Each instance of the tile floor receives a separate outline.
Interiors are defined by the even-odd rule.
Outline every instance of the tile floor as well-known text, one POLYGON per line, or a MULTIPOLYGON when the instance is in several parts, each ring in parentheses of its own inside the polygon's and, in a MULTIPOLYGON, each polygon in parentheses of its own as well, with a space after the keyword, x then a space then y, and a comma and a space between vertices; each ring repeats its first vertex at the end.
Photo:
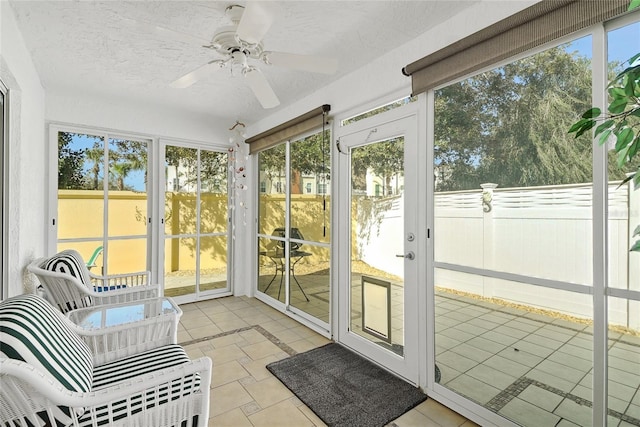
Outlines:
MULTIPOLYGON (((181 305, 183 312, 178 333, 178 341, 184 345, 191 357, 210 356, 213 361, 213 375, 209 426, 249 427, 324 426, 323 422, 300 401, 264 367, 271 362, 327 344, 328 340, 254 298, 240 297, 227 297, 214 300, 181 305)), ((477 425, 432 399, 428 399, 422 404, 390 423, 389 427, 431 426, 436 427, 460 426, 471 427, 477 425)))
MULTIPOLYGON (((436 363, 442 374, 441 384, 507 418, 525 426, 592 426, 593 336, 589 325, 559 317, 553 317, 517 308, 445 292, 437 292, 436 297, 436 363)), ((621 427, 640 426, 640 337, 629 334, 610 331, 608 356, 609 368, 608 425, 621 427)))

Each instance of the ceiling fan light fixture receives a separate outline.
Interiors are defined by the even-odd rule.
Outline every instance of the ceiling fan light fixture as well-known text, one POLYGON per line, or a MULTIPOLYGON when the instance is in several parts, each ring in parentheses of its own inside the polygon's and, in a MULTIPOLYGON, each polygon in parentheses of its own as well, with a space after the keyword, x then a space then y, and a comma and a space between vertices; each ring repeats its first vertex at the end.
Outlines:
POLYGON ((277 52, 265 52, 262 39, 275 21, 276 16, 281 15, 281 9, 276 3, 270 2, 248 1, 245 7, 235 4, 226 7, 225 13, 232 24, 216 29, 209 45, 203 46, 215 51, 222 59, 216 59, 179 78, 170 85, 174 87, 186 88, 207 75, 207 65, 214 64, 219 65, 215 69, 228 68, 231 74, 242 74, 250 88, 264 108, 272 108, 278 106, 280 102, 265 76, 252 62, 260 61, 265 64, 317 73, 334 74, 337 69, 337 61, 332 58, 277 52))

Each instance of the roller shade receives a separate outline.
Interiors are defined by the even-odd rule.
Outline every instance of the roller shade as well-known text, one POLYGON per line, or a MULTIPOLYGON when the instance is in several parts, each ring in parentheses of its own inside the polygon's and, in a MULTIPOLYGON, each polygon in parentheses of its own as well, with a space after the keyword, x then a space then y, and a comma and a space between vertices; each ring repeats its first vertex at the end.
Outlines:
POLYGON ((309 131, 322 126, 324 117, 330 110, 330 105, 325 104, 304 114, 266 131, 249 138, 244 141, 249 144, 249 150, 250 154, 272 147, 282 142, 309 131))
POLYGON ((629 5, 629 0, 544 0, 536 4, 410 64, 403 68, 403 73, 412 78, 412 94, 415 95, 496 63, 515 55, 597 23, 603 22, 626 12, 629 5))

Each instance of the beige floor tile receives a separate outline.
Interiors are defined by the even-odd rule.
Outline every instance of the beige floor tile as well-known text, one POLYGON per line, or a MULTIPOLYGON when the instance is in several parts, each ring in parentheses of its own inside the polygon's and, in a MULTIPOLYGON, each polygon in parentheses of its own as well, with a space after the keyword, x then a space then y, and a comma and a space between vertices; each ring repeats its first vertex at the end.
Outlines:
POLYGON ((221 302, 228 310, 233 311, 241 310, 244 309, 252 307, 249 303, 243 300, 236 298, 232 298, 234 299, 230 299, 220 300, 221 302))
POLYGON ((210 341, 212 348, 222 348, 227 347, 231 345, 235 345, 241 347, 247 344, 247 341, 238 334, 231 334, 227 335, 215 338, 210 341))
POLYGON ((201 310, 196 307, 191 310, 185 311, 183 309, 183 314, 180 319, 181 323, 185 320, 189 320, 197 317, 201 317, 206 316, 201 310))
POLYGON ((263 341, 243 347, 243 351, 250 357, 254 360, 262 359, 270 355, 276 355, 282 351, 274 344, 269 341, 263 341))
POLYGON ((241 384, 234 382, 211 389, 210 404, 210 417, 215 417, 232 410, 252 401, 253 399, 241 384))
POLYGON ((225 332, 232 331, 249 326, 251 325, 239 318, 231 320, 215 322, 215 324, 221 331, 225 332))
POLYGON ((233 382, 249 376, 251 375, 235 360, 229 362, 220 364, 214 364, 212 371, 212 387, 217 387, 221 385, 233 382))
POLYGON ((246 316, 242 316, 242 319, 246 321, 248 324, 253 325, 261 325, 264 323, 272 321, 273 319, 268 316, 267 315, 260 312, 258 312, 254 307, 254 313, 250 315, 246 316))
POLYGON ((258 381, 264 380, 264 379, 272 377, 272 374, 266 369, 266 365, 275 361, 279 360, 274 355, 270 355, 265 358, 253 361, 253 360, 247 363, 242 363, 242 366, 258 381))
POLYGON ((291 329, 284 329, 286 330, 277 331, 272 334, 281 341, 288 344, 291 342, 297 341, 303 338, 303 337, 291 329))
POLYGON ((190 311, 199 310, 198 305, 197 307, 196 303, 188 303, 186 304, 180 304, 180 308, 183 312, 183 318, 185 313, 190 311))
POLYGON ((425 415, 429 418, 437 421, 442 427, 457 427, 466 421, 466 418, 443 405, 432 399, 428 399, 416 407, 415 410, 425 415))
POLYGON ((289 329, 289 327, 278 322, 278 320, 271 320, 273 321, 263 323, 260 326, 269 332, 273 334, 276 332, 284 330, 289 329))
POLYGON ((201 348, 200 348, 193 346, 187 346, 189 347, 185 347, 185 350, 190 359, 195 359, 203 357, 205 355, 201 348))
POLYGON ((212 325, 213 324, 210 318, 203 314, 202 316, 197 316, 185 318, 181 319, 180 324, 187 330, 200 327, 212 325))
POLYGON ((293 319, 289 317, 284 317, 276 321, 289 329, 295 328, 300 326, 300 323, 293 319))
POLYGON ((178 330, 177 337, 177 342, 179 343, 183 343, 191 341, 194 338, 185 330, 178 330))
POLYGON ((247 342, 240 334, 235 333, 213 339, 210 341, 213 348, 221 348, 232 345, 236 345, 241 346, 247 342))
POLYGON ((223 364, 227 362, 247 357, 247 354, 235 344, 233 344, 228 346, 220 348, 215 348, 211 351, 205 354, 213 359, 214 366, 218 364, 223 364))
POLYGON ((314 331, 304 326, 300 325, 299 326, 292 328, 292 330, 302 337, 307 339, 311 337, 317 336, 320 334, 318 334, 314 331))
POLYGON ((190 329, 188 329, 188 333, 195 339, 208 337, 216 335, 222 332, 217 326, 213 325, 208 325, 210 326, 206 326, 190 329))
POLYGON ((292 392, 288 389, 278 380, 274 376, 257 382, 244 385, 245 389, 262 408, 266 408, 284 400, 294 396, 292 392))
POLYGON ((211 427, 252 427, 253 425, 245 415, 240 409, 235 409, 218 416, 210 418, 208 425, 211 427))
POLYGON ((254 329, 250 329, 252 330, 243 331, 239 333, 240 336, 249 343, 250 343, 252 344, 268 340, 265 336, 254 329))
POLYGON ((286 400, 278 404, 270 407, 250 416, 249 419, 255 427, 313 427, 314 425, 291 401, 286 400))
POLYGON ((313 336, 306 339, 311 342, 318 347, 328 344, 332 342, 333 341, 321 335, 317 334, 313 336))
POLYGON ((214 313, 208 314, 208 317, 216 323, 220 322, 224 322, 241 320, 241 318, 234 313, 230 311, 223 311, 225 312, 214 313))
POLYGON ((310 341, 306 339, 303 339, 293 342, 287 344, 298 353, 302 353, 318 347, 319 346, 310 341))
POLYGON ((326 427, 326 425, 313 411, 303 404, 297 405, 294 403, 295 406, 316 426, 321 427, 326 427))
POLYGON ((441 424, 433 420, 420 412, 416 410, 411 410, 392 422, 399 427, 441 427, 441 424))

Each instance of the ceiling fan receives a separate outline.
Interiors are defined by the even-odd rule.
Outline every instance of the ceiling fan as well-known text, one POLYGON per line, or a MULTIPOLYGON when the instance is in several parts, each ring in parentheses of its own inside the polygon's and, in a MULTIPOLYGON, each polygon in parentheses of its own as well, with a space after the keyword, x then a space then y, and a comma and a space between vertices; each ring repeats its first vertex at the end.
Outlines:
POLYGON ((327 74, 334 74, 337 69, 337 61, 333 58, 266 51, 262 43, 263 38, 270 28, 278 12, 273 3, 248 2, 246 7, 235 5, 228 6, 225 12, 232 24, 219 28, 214 34, 210 44, 202 46, 214 50, 221 58, 212 60, 170 83, 173 88, 185 88, 190 86, 213 71, 228 67, 232 73, 240 72, 244 77, 251 90, 264 108, 273 108, 281 103, 266 78, 256 64, 261 65, 271 65, 305 71, 327 74))

